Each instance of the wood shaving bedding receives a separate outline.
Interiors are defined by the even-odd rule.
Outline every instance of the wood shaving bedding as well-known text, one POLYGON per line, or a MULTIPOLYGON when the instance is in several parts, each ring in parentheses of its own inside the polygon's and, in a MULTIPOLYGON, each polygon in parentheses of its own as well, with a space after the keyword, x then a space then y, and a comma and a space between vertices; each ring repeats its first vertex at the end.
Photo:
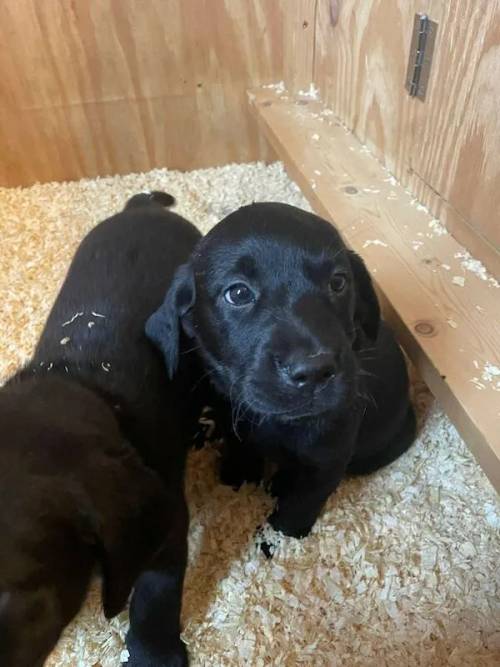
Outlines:
MULTIPOLYGON (((422 425, 417 444, 392 466, 371 476, 345 481, 331 500, 309 538, 299 541, 277 535, 264 523, 272 502, 262 490, 249 486, 237 493, 217 483, 217 450, 209 447, 190 454, 187 485, 191 515, 190 558, 184 601, 184 635, 194 666, 250 666, 407 667, 418 666, 491 667, 500 665, 500 504, 497 496, 447 418, 418 381, 411 387, 422 425), (274 557, 266 559, 259 545, 269 544, 274 557)), ((128 198, 139 191, 165 189, 178 199, 178 211, 207 231, 216 221, 239 206, 252 201, 275 200, 309 208, 295 184, 289 180, 280 164, 265 165, 259 163, 182 173, 163 170, 71 183, 38 185, 23 189, 0 189, 0 217, 2 245, 0 275, 2 336, 0 342, 0 379, 4 380, 28 359, 78 243, 97 222, 120 209, 128 198)), ((126 612, 108 624, 102 616, 97 582, 80 614, 67 631, 48 663, 50 667, 117 667, 123 654, 123 640, 128 624, 126 612)), ((92 312, 93 319, 104 313, 92 312)))

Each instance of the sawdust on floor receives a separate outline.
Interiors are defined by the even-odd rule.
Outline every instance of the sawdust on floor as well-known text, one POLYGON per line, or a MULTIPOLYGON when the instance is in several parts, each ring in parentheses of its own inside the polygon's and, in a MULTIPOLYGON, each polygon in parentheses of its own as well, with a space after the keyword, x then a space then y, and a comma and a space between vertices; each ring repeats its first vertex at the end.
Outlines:
MULTIPOLYGON (((346 481, 332 498, 310 537, 302 541, 280 537, 267 530, 266 539, 276 545, 273 560, 263 558, 256 530, 270 510, 270 500, 262 490, 247 486, 237 493, 218 484, 216 474, 217 450, 209 448, 191 453, 187 484, 191 514, 190 557, 184 600, 184 635, 194 666, 316 666, 375 667, 438 666, 473 667, 500 666, 500 505, 496 494, 452 426, 420 384, 415 389, 422 427, 416 445, 396 463, 368 478, 346 481)), ((28 359, 79 240, 100 220, 120 209, 129 196, 145 189, 165 189, 178 199, 178 210, 205 231, 231 210, 251 201, 274 200, 309 208, 297 187, 287 177, 281 165, 250 164, 182 173, 163 170, 71 183, 37 185, 24 189, 0 189, 0 223, 1 227, 0 284, 0 381, 28 359)), ((51 667, 113 667, 119 664, 127 622, 126 612, 107 624, 101 613, 97 583, 90 593, 86 606, 68 629, 47 665, 51 667)))

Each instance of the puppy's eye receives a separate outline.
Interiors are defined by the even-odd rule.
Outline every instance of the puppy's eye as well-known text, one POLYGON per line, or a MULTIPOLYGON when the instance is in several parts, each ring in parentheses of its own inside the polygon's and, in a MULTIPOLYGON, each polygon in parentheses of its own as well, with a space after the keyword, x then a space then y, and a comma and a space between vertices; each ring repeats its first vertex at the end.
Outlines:
POLYGON ((339 293, 343 291, 347 283, 347 278, 345 274, 336 274, 331 278, 330 285, 331 290, 336 293, 339 293))
POLYGON ((230 286, 224 293, 224 298, 226 302, 234 306, 244 306, 254 302, 255 300, 255 295, 251 289, 243 283, 236 283, 230 286))

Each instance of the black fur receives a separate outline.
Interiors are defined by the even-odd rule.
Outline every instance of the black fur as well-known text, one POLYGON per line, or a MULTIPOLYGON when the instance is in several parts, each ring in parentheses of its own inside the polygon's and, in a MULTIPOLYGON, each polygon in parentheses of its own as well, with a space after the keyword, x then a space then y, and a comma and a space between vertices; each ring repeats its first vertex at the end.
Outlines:
POLYGON ((408 375, 403 355, 387 325, 381 321, 379 304, 369 275, 361 258, 348 250, 334 227, 317 216, 283 204, 267 203, 243 207, 218 224, 199 244, 189 263, 179 270, 160 310, 149 320, 148 331, 161 347, 171 372, 178 358, 177 340, 172 334, 179 329, 178 319, 210 371, 210 378, 218 395, 219 420, 225 420, 227 435, 221 471, 223 481, 234 486, 261 479, 263 459, 269 458, 279 465, 270 487, 278 502, 270 520, 274 528, 298 537, 308 534, 328 497, 348 472, 367 473, 392 461, 409 447, 415 436, 415 418, 408 394, 408 375), (154 327, 159 320, 167 336, 154 327))
POLYGON ((193 400, 182 400, 192 382, 191 356, 185 354, 174 381, 168 379, 161 356, 144 334, 145 319, 157 308, 177 268, 186 260, 201 235, 191 224, 162 206, 174 203, 169 194, 157 193, 133 196, 123 211, 97 226, 80 244, 29 365, 0 390, 0 419, 3 427, 0 454, 0 657, 1 667, 35 667, 42 664, 61 632, 82 604, 96 563, 102 571, 103 608, 108 618, 118 613, 126 603, 133 586, 127 643, 130 653, 129 666, 170 667, 188 664, 186 652, 179 636, 182 587, 186 562, 188 515, 184 497, 183 480, 187 444, 196 411, 193 400))

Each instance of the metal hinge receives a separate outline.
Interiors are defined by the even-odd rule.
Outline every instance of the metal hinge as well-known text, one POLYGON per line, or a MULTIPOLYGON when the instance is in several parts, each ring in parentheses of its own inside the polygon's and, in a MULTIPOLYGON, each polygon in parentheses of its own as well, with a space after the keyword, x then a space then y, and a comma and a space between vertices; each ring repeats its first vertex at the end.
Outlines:
POLYGON ((428 16, 424 14, 416 14, 415 16, 412 40, 409 59, 406 82, 405 86, 411 96, 424 100, 428 83, 435 39, 438 25, 436 22, 430 20, 428 16))

